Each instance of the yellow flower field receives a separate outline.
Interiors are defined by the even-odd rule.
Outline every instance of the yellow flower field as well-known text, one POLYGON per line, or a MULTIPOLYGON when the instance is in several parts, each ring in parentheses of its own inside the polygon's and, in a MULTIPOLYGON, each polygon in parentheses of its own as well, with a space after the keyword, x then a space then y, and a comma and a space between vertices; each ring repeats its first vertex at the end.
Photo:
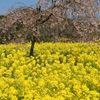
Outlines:
POLYGON ((85 43, 39 43, 41 44, 36 43, 35 46, 34 57, 28 57, 29 53, 30 45, 29 43, 25 44, 18 44, 0 45, 0 100, 100 100, 100 48, 98 44, 92 43, 87 44, 85 43))

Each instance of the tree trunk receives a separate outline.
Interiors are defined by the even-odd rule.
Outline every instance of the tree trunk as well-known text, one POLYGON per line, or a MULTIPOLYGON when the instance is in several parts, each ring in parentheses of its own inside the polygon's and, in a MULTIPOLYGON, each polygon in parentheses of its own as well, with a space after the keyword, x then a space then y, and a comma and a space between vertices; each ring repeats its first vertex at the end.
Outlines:
POLYGON ((32 38, 30 51, 30 56, 33 56, 34 50, 34 46, 36 41, 36 37, 34 35, 32 38))

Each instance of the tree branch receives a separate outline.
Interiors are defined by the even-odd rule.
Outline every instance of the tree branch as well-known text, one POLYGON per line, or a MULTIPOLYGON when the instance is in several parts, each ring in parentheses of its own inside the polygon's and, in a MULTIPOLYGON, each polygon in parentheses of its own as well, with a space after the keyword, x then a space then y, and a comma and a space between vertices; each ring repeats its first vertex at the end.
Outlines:
POLYGON ((49 20, 50 18, 53 14, 51 13, 46 19, 42 20, 39 24, 42 24, 49 20))

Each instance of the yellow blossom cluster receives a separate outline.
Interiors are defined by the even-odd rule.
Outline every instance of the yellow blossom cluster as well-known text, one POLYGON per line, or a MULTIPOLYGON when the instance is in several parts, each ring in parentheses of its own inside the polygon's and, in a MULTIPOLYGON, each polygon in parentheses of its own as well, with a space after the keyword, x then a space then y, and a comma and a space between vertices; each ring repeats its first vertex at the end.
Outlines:
POLYGON ((34 52, 34 56, 32 57, 28 57, 30 47, 30 43, 24 44, 18 44, 0 45, 0 100, 100 100, 100 48, 98 44, 94 43, 64 43, 58 42, 60 43, 36 43, 35 45, 34 52))

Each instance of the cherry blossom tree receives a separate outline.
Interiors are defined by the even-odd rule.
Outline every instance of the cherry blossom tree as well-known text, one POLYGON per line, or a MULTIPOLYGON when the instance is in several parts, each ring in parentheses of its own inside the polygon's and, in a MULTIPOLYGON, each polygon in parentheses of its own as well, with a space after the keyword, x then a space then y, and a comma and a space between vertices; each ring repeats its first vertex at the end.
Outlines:
MULTIPOLYGON (((27 6, 23 4, 21 5, 24 5, 18 8, 14 8, 14 6, 6 13, 5 18, 1 19, 0 24, 0 36, 3 37, 3 41, 6 42, 8 38, 9 41, 12 38, 17 38, 21 37, 21 41, 27 37, 26 31, 31 33, 31 43, 30 56, 33 56, 34 49, 34 45, 40 35, 41 35, 40 30, 41 27, 45 28, 45 33, 48 34, 55 34, 53 30, 52 32, 53 33, 48 33, 48 29, 54 30, 54 29, 58 27, 60 31, 63 31, 66 27, 66 25, 73 26, 77 31, 80 37, 82 37, 84 41, 86 38, 86 33, 91 33, 96 31, 100 31, 98 29, 99 22, 98 13, 100 13, 100 7, 99 0, 38 0, 38 2, 36 5, 32 6, 27 6), (12 30, 14 31, 8 34, 6 33, 10 30, 12 30), (71 19, 71 23, 67 20, 70 19, 71 19), (23 30, 19 30, 19 28, 23 28, 23 30)), ((70 26, 69 29, 70 31, 70 26)), ((59 34, 61 35, 60 32, 59 34)))

